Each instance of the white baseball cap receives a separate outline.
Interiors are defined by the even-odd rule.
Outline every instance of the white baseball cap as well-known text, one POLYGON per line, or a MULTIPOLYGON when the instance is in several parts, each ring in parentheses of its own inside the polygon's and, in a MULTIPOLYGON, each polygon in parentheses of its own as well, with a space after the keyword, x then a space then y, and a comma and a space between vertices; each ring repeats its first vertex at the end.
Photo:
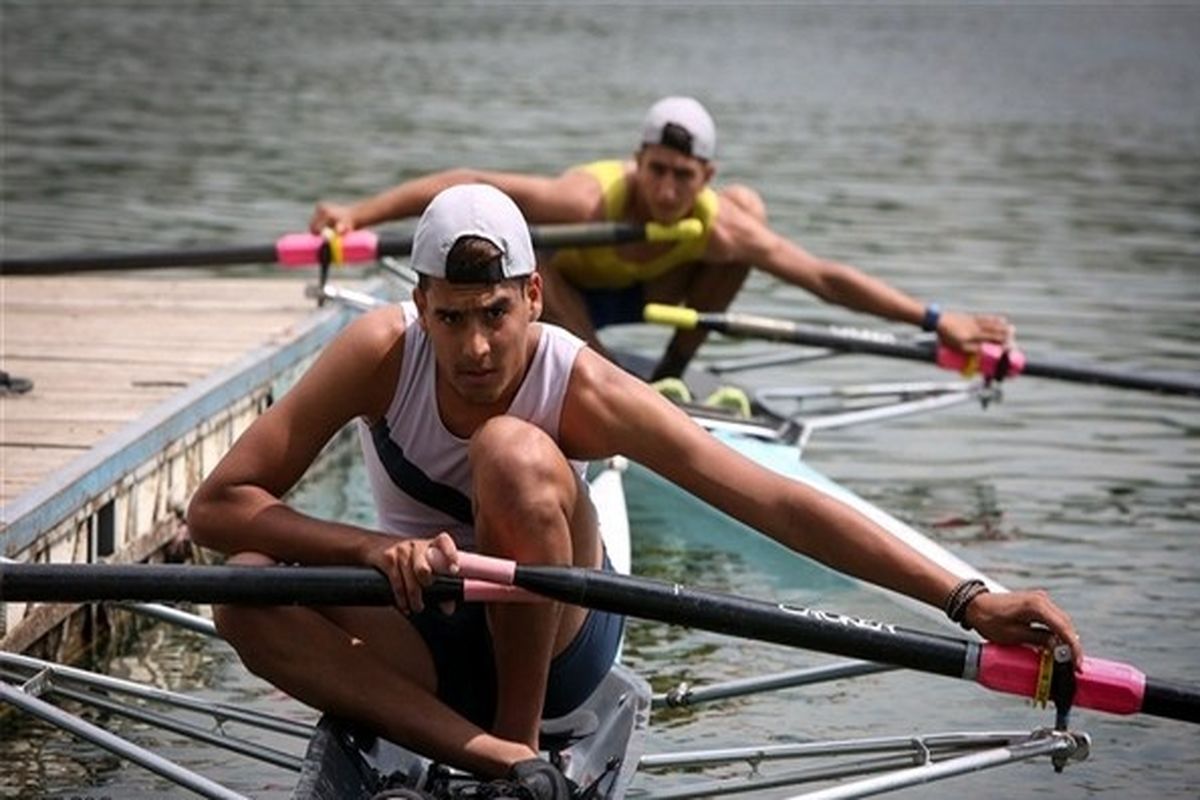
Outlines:
MULTIPOLYGON (((467 282, 452 274, 447 276, 447 256, 456 243, 464 237, 477 237, 492 243, 501 253, 495 272, 487 276, 487 283, 528 275, 536 270, 536 260, 527 222, 517 205, 504 193, 492 186, 483 184, 460 184, 441 191, 426 208, 416 227, 410 264, 418 273, 455 282, 467 282)), ((479 282, 475 275, 468 282, 479 282)))
POLYGON ((700 159, 712 160, 716 153, 716 134, 714 121, 702 104, 692 97, 673 96, 660 99, 648 110, 643 123, 642 143, 663 145, 700 159))

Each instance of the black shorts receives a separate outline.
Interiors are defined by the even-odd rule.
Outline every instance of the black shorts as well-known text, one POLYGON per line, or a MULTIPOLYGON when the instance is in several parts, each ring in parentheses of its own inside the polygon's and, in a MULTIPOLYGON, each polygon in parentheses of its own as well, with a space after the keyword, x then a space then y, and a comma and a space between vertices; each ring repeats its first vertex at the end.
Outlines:
POLYGON ((643 284, 637 283, 628 287, 619 289, 582 289, 581 293, 594 327, 598 329, 611 325, 642 322, 644 318, 645 294, 643 284))
MULTIPOLYGON (((446 615, 435 605, 409 618, 431 652, 438 679, 438 698, 482 729, 490 729, 496 715, 497 681, 493 648, 484 603, 459 603, 453 615, 446 615)), ((551 661, 542 718, 562 717, 583 703, 609 671, 617 656, 623 632, 624 616, 591 609, 577 635, 567 647, 551 661)), ((604 569, 612 571, 611 565, 605 556, 604 569)))

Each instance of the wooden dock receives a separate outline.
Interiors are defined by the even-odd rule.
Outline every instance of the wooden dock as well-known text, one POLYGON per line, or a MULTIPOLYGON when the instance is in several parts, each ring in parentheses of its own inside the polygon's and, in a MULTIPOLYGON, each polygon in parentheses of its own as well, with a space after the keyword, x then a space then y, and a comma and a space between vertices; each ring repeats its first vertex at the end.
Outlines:
MULTIPOLYGON (((0 556, 23 561, 137 561, 151 556, 180 534, 188 497, 228 447, 355 313, 335 303, 319 311, 295 275, 286 279, 197 277, 106 277, 0 278, 0 369, 33 385, 26 393, 0 393, 0 556)), ((73 609, 0 603, 0 648, 25 651, 67 620, 73 609)), ((62 652, 69 631, 39 650, 62 652)))

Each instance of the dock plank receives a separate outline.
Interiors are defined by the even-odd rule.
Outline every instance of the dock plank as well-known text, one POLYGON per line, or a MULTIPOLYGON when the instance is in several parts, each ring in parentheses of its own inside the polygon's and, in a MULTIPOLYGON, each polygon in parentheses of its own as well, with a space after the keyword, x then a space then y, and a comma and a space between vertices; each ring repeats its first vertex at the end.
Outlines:
POLYGON ((162 277, 67 276, 49 278, 0 277, 0 369, 33 381, 33 390, 21 395, 0 395, 0 505, 5 504, 158 403, 257 348, 286 341, 316 306, 304 296, 305 276, 288 279, 196 276, 186 278, 162 277))

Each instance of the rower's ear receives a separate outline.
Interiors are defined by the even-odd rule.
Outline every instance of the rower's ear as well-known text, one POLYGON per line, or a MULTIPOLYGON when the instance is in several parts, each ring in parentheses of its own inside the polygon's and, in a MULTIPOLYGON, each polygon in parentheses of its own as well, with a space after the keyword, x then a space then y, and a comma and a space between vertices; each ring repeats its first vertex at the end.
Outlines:
POLYGON ((428 330, 426 322, 426 310, 428 306, 428 301, 425 293, 418 285, 412 289, 412 297, 418 311, 418 323, 424 330, 428 330))
POLYGON ((543 287, 541 274, 536 271, 531 274, 525 282, 525 293, 529 303, 530 314, 529 317, 530 322, 536 321, 540 318, 543 308, 543 287))

